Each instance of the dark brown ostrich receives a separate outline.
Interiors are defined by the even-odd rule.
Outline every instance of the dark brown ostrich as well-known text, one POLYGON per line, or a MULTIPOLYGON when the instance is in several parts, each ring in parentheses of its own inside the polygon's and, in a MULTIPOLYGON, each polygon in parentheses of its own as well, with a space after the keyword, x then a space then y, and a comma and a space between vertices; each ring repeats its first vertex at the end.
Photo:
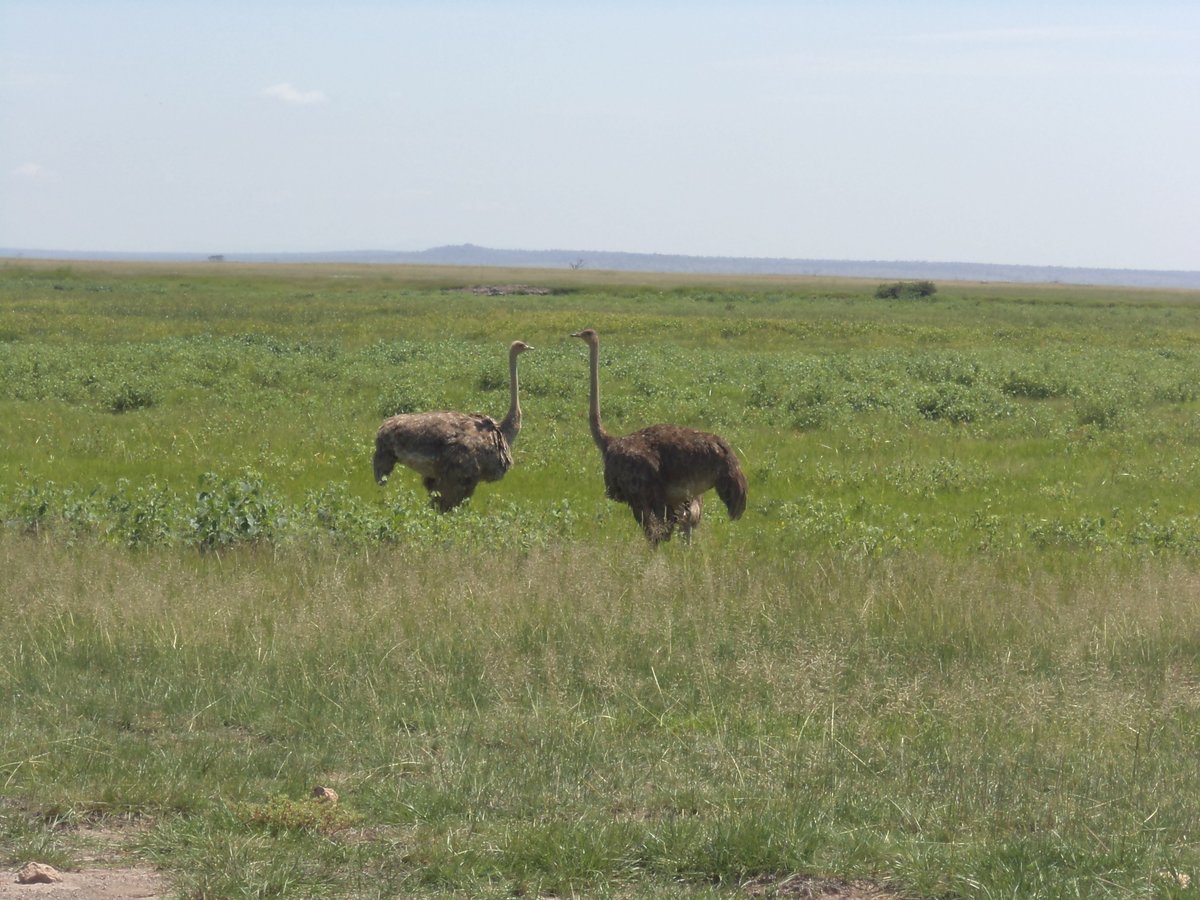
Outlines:
POLYGON ((665 424, 653 425, 624 436, 610 436, 602 425, 599 406, 599 339, 596 331, 590 328, 570 335, 585 340, 590 350, 590 424, 592 436, 603 457, 606 497, 627 504, 653 545, 669 539, 677 526, 689 541, 691 532, 700 522, 703 506, 702 494, 714 486, 732 519, 737 520, 744 512, 747 496, 747 482, 735 453, 729 444, 720 436, 676 425, 665 424))
POLYGON ((499 481, 513 465, 511 449, 521 428, 521 413, 518 395, 517 356, 533 348, 521 341, 514 341, 509 350, 510 385, 510 405, 504 420, 498 423, 490 416, 447 411, 395 415, 385 420, 377 432, 373 465, 376 482, 384 485, 397 462, 418 472, 435 508, 443 513, 459 505, 473 494, 480 481, 499 481))

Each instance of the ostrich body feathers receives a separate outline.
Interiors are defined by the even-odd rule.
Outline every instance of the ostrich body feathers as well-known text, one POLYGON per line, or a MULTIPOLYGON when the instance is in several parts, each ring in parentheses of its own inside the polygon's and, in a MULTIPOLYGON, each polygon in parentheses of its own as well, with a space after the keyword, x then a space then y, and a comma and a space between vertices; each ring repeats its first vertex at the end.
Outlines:
POLYGON ((448 411, 396 415, 385 420, 377 432, 374 460, 374 471, 377 482, 384 483, 397 462, 421 474, 426 490, 439 496, 434 500, 444 512, 471 497, 479 481, 499 481, 513 465, 511 450, 496 421, 489 416, 448 411))
POLYGON ((499 422, 487 415, 447 411, 399 414, 386 419, 377 431, 373 464, 375 480, 383 486, 397 463, 418 472, 435 508, 446 512, 468 499, 481 481, 492 482, 500 480, 513 465, 512 447, 522 426, 518 394, 517 356, 533 348, 517 340, 510 348, 510 408, 504 420, 499 422))
POLYGON ((733 520, 739 518, 745 509, 747 486, 733 450, 724 439, 716 435, 676 425, 662 424, 648 427, 624 436, 610 438, 604 456, 605 493, 610 499, 663 512, 664 516, 688 506, 714 486, 733 520))

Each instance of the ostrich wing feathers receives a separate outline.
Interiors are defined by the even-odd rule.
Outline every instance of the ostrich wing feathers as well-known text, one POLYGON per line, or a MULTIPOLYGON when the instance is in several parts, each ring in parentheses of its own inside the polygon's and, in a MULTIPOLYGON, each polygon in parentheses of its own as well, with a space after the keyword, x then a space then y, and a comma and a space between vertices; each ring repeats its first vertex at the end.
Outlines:
POLYGON ((654 425, 621 437, 611 438, 605 456, 605 494, 611 499, 650 509, 677 508, 715 486, 732 519, 740 517, 745 507, 747 490, 746 481, 734 453, 726 441, 719 436, 676 425, 654 425))
POLYGON ((445 411, 397 415, 385 420, 377 432, 375 468, 377 481, 386 476, 397 462, 413 469, 426 478, 439 479, 451 475, 463 480, 498 481, 513 464, 511 451, 495 420, 485 415, 445 411))

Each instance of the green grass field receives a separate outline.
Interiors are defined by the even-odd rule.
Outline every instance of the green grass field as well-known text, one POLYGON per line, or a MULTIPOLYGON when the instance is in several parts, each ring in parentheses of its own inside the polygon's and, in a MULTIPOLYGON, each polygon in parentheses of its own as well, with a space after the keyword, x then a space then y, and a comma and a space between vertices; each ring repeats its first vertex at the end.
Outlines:
POLYGON ((1200 292, 944 283, 930 299, 876 299, 876 282, 647 276, 579 271, 10 263, 0 266, 0 614, 11 626, 0 652, 0 861, 82 866, 94 830, 118 830, 126 857, 158 867, 183 897, 714 896, 785 893, 788 875, 864 881, 903 897, 1195 896, 1200 870, 1200 615, 1194 607, 1200 581, 1200 292), (603 419, 613 434, 665 420, 721 432, 739 452, 751 487, 746 516, 731 524, 713 496, 693 544, 648 548, 628 511, 603 498, 600 460, 587 431, 587 348, 567 335, 590 325, 601 333, 603 419), (507 344, 518 337, 538 348, 521 359, 523 427, 511 473, 447 517, 430 512, 416 474, 397 469, 385 490, 370 477, 374 430, 393 411, 451 408, 502 415, 507 403, 507 344), (480 296, 462 287, 520 283, 551 293, 480 296), (340 793, 333 809, 306 799, 317 783, 340 793))

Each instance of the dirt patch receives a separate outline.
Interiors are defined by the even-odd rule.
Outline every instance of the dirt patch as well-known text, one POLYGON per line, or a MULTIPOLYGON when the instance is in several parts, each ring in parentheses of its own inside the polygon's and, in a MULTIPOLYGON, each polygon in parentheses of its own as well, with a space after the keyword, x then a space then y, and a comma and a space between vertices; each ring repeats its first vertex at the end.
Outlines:
POLYGON ((528 285, 516 284, 509 285, 486 285, 466 287, 458 289, 462 292, 488 296, 525 295, 547 296, 553 293, 550 289, 528 285))
MULTIPOLYGON (((162 877, 152 869, 144 867, 121 867, 117 868, 91 868, 73 872, 59 872, 64 881, 51 884, 18 884, 16 870, 0 872, 0 900, 38 900, 42 898, 68 898, 72 900, 152 900, 166 896, 166 886, 162 877)), ((865 881, 848 881, 797 875, 785 879, 767 878, 756 879, 744 885, 747 895, 754 898, 796 898, 800 900, 901 900, 902 896, 883 886, 865 881)))
MULTIPOLYGON (((78 869, 57 871, 63 880, 55 883, 19 884, 17 874, 21 866, 0 870, 0 900, 152 900, 169 896, 169 885, 163 875, 150 866, 137 864, 130 854, 130 841, 147 827, 145 822, 115 823, 107 821, 70 829, 77 852, 75 858, 78 869)), ((798 874, 789 876, 764 875, 745 882, 741 887, 747 897, 759 900, 900 900, 911 897, 879 883, 860 880, 852 881, 798 874)))
POLYGON ((800 898, 804 900, 901 900, 902 895, 880 885, 865 881, 850 881, 799 875, 781 879, 768 877, 753 880, 744 886, 749 896, 757 898, 800 898))
POLYGON ((59 871, 63 881, 49 884, 18 884, 16 869, 0 872, 0 900, 40 900, 44 898, 72 898, 76 900, 144 900, 166 896, 166 886, 160 875, 152 869, 140 867, 121 867, 117 868, 91 868, 78 871, 59 871))
POLYGON ((146 900, 168 896, 167 881, 153 867, 141 864, 131 856, 130 846, 149 826, 145 820, 130 821, 108 818, 102 818, 79 826, 64 828, 62 833, 73 850, 75 868, 56 868, 63 881, 51 883, 19 884, 17 874, 25 862, 40 862, 35 859, 26 860, 11 869, 0 869, 0 900, 59 900, 64 897, 73 900, 146 900))

